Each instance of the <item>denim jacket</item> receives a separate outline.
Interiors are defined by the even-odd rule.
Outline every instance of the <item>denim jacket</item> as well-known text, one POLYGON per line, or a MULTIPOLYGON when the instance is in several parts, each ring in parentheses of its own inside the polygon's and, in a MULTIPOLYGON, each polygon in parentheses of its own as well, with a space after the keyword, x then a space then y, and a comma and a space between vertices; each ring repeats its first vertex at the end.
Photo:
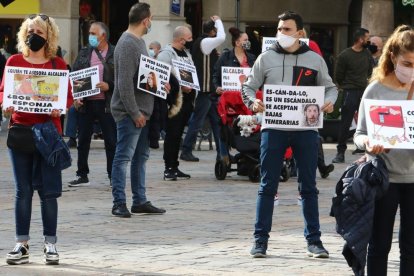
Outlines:
POLYGON ((47 121, 49 122, 35 124, 33 127, 33 134, 35 142, 35 146, 42 156, 47 162, 48 165, 52 167, 56 167, 61 170, 63 170, 71 166, 72 161, 69 149, 61 136, 60 136, 52 122, 53 121, 47 121))

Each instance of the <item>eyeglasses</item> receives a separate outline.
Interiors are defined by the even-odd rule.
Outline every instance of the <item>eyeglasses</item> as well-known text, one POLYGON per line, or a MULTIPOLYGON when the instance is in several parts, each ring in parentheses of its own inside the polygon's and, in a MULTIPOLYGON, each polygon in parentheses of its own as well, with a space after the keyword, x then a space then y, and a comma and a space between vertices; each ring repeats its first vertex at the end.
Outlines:
POLYGON ((29 19, 33 19, 37 17, 37 16, 41 17, 41 19, 45 21, 49 21, 49 16, 45 14, 32 14, 28 16, 29 19))

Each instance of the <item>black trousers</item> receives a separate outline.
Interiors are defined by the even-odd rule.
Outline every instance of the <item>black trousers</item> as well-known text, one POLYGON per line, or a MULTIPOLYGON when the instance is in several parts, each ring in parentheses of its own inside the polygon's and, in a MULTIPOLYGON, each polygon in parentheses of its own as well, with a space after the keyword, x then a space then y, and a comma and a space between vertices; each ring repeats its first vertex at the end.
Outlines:
POLYGON ((190 94, 191 95, 184 94, 182 106, 179 112, 173 117, 167 119, 166 128, 166 132, 164 144, 164 154, 163 156, 165 164, 165 169, 172 168, 177 168, 179 165, 178 157, 180 148, 181 140, 185 126, 186 126, 193 111, 193 101, 194 97, 190 94))
POLYGON ((388 255, 391 248, 394 228, 395 217, 399 206, 400 208, 400 224, 399 237, 400 259, 400 276, 407 276, 414 275, 414 197, 414 184, 409 184, 403 183, 399 184, 395 183, 390 183, 389 189, 383 198, 376 201, 373 228, 373 232, 369 244, 368 249, 367 268, 368 276, 383 276, 387 275, 387 269, 388 255))
POLYGON ((337 152, 343 153, 346 151, 347 147, 346 143, 349 137, 349 129, 353 120, 355 112, 358 111, 361 100, 364 90, 343 90, 344 97, 341 109, 341 123, 338 136, 337 152))

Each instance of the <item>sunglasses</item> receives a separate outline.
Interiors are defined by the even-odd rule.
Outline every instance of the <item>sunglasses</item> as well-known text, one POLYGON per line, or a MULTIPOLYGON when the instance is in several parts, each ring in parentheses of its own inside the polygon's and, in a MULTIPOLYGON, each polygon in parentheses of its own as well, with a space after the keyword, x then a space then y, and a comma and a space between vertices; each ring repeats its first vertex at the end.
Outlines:
POLYGON ((42 20, 47 21, 49 21, 49 16, 45 14, 32 14, 27 17, 32 20, 33 19, 37 17, 38 15, 42 20))

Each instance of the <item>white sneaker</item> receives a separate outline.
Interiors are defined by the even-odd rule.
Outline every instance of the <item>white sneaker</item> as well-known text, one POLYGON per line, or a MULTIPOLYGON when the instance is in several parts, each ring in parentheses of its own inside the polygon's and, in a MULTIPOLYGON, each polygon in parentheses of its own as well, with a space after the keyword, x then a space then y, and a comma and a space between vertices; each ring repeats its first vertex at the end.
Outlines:
POLYGON ((57 252, 55 244, 46 242, 44 245, 44 258, 45 264, 50 265, 58 265, 59 263, 59 255, 57 252))
POLYGON ((302 198, 300 194, 299 194, 297 198, 297 205, 301 206, 302 204, 302 198))
POLYGON ((16 244, 13 250, 6 255, 6 260, 7 264, 13 265, 24 264, 29 263, 29 244, 17 243, 16 244))

